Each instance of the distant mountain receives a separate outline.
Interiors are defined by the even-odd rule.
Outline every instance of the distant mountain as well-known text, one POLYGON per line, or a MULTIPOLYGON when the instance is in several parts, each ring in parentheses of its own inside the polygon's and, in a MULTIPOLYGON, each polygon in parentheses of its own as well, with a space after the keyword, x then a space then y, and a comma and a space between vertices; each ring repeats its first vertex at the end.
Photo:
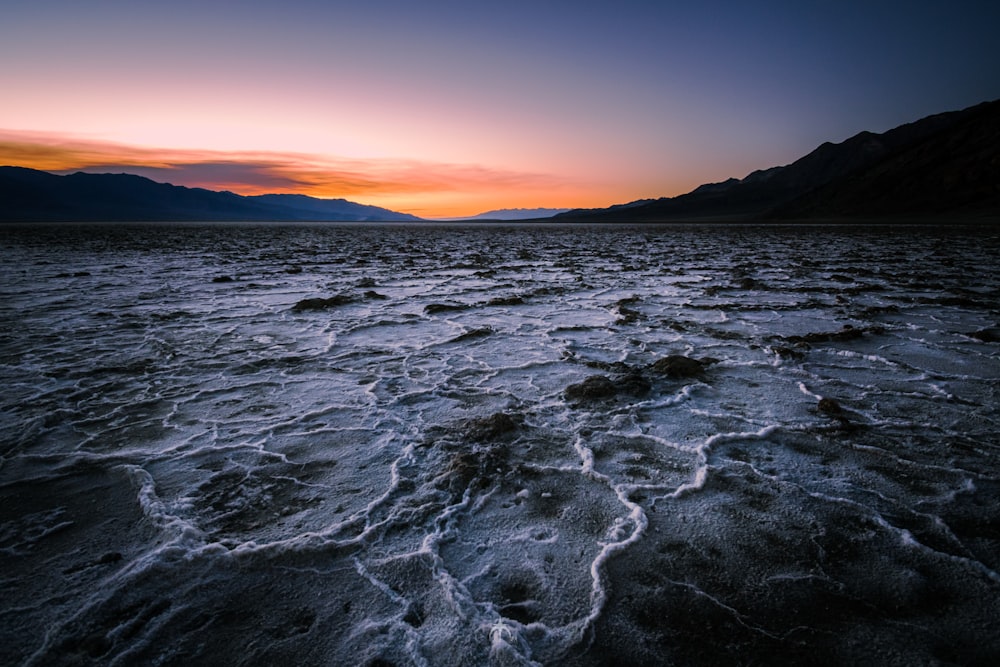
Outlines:
POLYGON ((472 220, 516 220, 539 219, 547 218, 571 210, 564 208, 507 208, 488 211, 465 219, 472 220))
POLYGON ((838 144, 826 143, 789 165, 753 172, 744 178, 703 185, 689 193, 671 198, 638 201, 605 209, 574 210, 554 217, 558 221, 625 222, 788 220, 956 216, 971 218, 1000 216, 1000 100, 933 116, 878 134, 864 131, 838 144))
POLYGON ((343 199, 324 199, 292 194, 269 194, 245 197, 247 200, 294 211, 308 220, 374 221, 416 221, 421 219, 408 214, 398 213, 384 208, 356 203, 343 199))
POLYGON ((0 167, 0 222, 73 221, 353 221, 417 221, 417 217, 372 206, 361 205, 340 199, 329 200, 297 195, 242 196, 231 193, 159 183, 143 177, 125 174, 91 174, 79 172, 64 176, 18 167, 0 167))

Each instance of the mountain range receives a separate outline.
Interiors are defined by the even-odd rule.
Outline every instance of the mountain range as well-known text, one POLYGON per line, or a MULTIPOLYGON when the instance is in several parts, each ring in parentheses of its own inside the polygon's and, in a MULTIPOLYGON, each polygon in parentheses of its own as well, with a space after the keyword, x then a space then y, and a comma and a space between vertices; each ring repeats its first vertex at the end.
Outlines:
POLYGON ((686 194, 670 198, 641 200, 604 209, 578 209, 555 216, 554 221, 629 222, 896 219, 934 219, 946 217, 975 220, 1000 218, 1000 99, 957 111, 930 116, 879 134, 864 131, 838 144, 826 143, 791 164, 753 172, 744 178, 703 185, 686 194))
POLYGON ((92 174, 79 172, 65 176, 19 167, 0 167, 0 221, 36 222, 41 221, 112 221, 419 221, 417 217, 377 207, 360 204, 341 199, 320 199, 302 195, 274 194, 251 196, 171 185, 128 174, 92 174))
POLYGON ((507 221, 548 218, 568 211, 572 209, 560 208, 506 208, 487 211, 464 219, 467 220, 484 220, 507 221))
MULTIPOLYGON (((791 164, 752 172, 744 178, 703 185, 684 195, 636 201, 601 209, 501 209, 470 218, 572 222, 781 221, 958 219, 1000 221, 1000 99, 961 110, 933 115, 879 134, 864 131, 838 144, 825 143, 791 164)), ((419 221, 415 216, 338 199, 329 200, 290 194, 247 196, 164 184, 135 175, 78 173, 62 176, 20 167, 0 167, 0 221, 419 221)))

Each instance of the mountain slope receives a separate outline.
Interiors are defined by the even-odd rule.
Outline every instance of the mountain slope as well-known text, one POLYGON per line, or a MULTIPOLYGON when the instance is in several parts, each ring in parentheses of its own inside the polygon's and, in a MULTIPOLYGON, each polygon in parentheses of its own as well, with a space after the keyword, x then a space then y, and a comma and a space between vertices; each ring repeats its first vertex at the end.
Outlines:
POLYGON ((778 218, 823 218, 958 215, 968 217, 1000 216, 1000 109, 995 105, 980 105, 970 117, 949 129, 897 152, 874 165, 827 184, 775 209, 771 214, 778 218))
POLYGON ((641 222, 684 220, 754 220, 799 218, 966 214, 988 213, 997 209, 995 185, 1000 182, 996 128, 1000 120, 1000 100, 962 110, 934 115, 880 134, 862 132, 839 144, 825 143, 792 164, 753 172, 745 178, 704 185, 686 194, 671 198, 635 202, 606 209, 572 211, 554 218, 558 220, 641 222))
POLYGON ((473 220, 503 220, 507 221, 548 218, 558 214, 566 212, 571 209, 560 208, 535 208, 531 209, 523 208, 507 208, 487 211, 464 219, 473 220))
POLYGON ((304 195, 286 194, 268 194, 246 197, 245 199, 254 202, 296 211, 305 220, 318 220, 383 221, 416 221, 421 219, 415 216, 396 212, 384 208, 356 203, 343 199, 320 199, 304 195))
POLYGON ((0 221, 81 221, 318 221, 419 220, 413 216, 339 200, 325 200, 295 195, 272 195, 245 197, 231 193, 171 185, 128 174, 90 174, 80 172, 64 176, 18 167, 0 167, 0 221))

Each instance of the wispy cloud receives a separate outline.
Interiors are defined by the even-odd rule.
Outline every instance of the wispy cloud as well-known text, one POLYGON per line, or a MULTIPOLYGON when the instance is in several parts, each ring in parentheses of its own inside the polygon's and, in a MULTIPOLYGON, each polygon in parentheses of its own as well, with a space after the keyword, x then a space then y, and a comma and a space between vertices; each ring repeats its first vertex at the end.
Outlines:
POLYGON ((298 153, 162 149, 127 145, 54 134, 0 130, 0 163, 63 173, 77 171, 100 172, 127 172, 178 185, 230 190, 241 194, 286 193, 308 194, 314 196, 403 201, 407 196, 417 196, 425 202, 429 196, 461 193, 466 196, 478 193, 495 197, 503 193, 521 193, 535 191, 560 192, 571 186, 568 181, 549 175, 491 168, 478 165, 464 165, 400 159, 357 159, 298 153))

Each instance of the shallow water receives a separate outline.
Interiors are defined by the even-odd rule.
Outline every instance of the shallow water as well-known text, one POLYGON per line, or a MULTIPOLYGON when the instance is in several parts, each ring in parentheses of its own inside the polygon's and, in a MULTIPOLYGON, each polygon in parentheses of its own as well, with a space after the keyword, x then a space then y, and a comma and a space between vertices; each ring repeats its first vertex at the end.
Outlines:
POLYGON ((399 225, 215 225, 4 226, 0 252, 0 661, 5 664, 393 664, 397 665, 858 663, 899 664, 989 664, 1000 660, 1000 342, 1000 232, 932 228, 650 227, 399 225), (691 374, 672 374, 653 364, 672 354, 700 360, 691 374))

